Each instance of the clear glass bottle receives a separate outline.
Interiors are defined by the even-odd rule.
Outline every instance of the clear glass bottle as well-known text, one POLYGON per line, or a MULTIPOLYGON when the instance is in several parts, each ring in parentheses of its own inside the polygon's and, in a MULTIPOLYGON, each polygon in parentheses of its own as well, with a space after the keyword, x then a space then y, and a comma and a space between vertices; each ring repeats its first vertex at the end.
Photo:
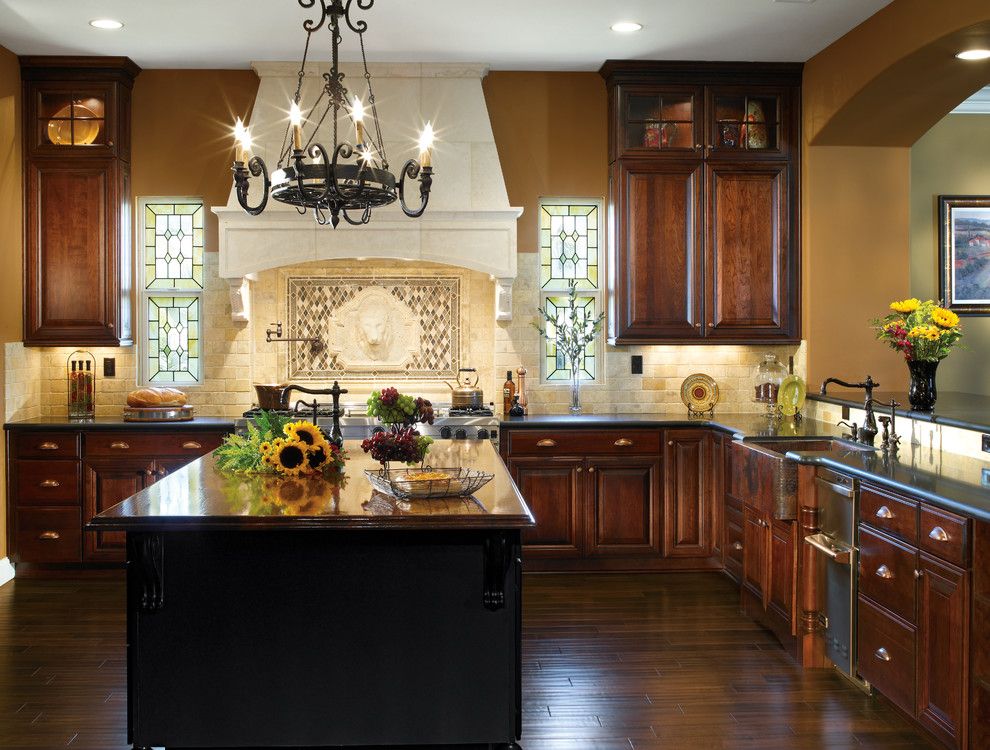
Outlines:
POLYGON ((766 353, 763 361, 757 368, 754 381, 754 400, 759 403, 773 405, 777 404, 779 388, 787 373, 787 368, 779 361, 774 353, 766 353))
POLYGON ((92 419, 95 415, 95 359, 91 353, 82 350, 78 350, 70 354, 66 364, 68 418, 73 419, 92 419))

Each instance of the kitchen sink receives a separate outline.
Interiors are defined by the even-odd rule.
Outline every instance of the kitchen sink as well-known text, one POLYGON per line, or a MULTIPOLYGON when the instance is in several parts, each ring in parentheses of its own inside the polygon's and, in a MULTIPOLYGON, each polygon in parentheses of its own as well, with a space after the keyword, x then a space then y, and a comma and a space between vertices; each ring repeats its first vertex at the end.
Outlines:
POLYGON ((818 438, 790 437, 788 438, 769 438, 743 439, 744 444, 758 446, 772 453, 782 456, 791 451, 826 452, 834 449, 858 451, 875 451, 875 447, 840 438, 818 438))

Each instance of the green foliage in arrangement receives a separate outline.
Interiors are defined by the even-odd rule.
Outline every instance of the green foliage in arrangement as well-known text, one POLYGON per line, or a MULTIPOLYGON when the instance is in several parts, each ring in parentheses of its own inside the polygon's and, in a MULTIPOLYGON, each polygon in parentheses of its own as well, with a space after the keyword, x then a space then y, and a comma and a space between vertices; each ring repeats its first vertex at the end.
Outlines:
POLYGON ((286 437, 284 427, 292 421, 291 417, 262 410, 247 423, 248 434, 244 436, 233 434, 226 437, 224 442, 214 453, 217 468, 222 471, 241 473, 266 473, 270 470, 263 464, 262 443, 269 443, 275 439, 286 437))

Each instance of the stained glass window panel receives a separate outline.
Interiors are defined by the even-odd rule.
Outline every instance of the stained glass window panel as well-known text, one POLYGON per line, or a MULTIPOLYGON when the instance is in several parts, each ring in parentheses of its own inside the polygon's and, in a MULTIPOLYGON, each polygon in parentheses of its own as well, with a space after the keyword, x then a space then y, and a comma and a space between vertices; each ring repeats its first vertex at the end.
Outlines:
POLYGON ((151 290, 168 289, 182 289, 197 290, 203 288, 204 208, 201 200, 170 203, 145 203, 143 220, 144 248, 145 289, 151 290))
POLYGON ((599 267, 600 235, 599 220, 600 208, 598 204, 577 203, 573 204, 540 204, 540 217, 541 288, 546 289, 566 289, 568 281, 577 280, 579 289, 596 290, 599 286, 599 267))
POLYGON ((200 298, 196 296, 177 296, 151 296, 147 298, 148 339, 147 362, 148 383, 179 383, 192 384, 200 382, 200 298))
MULTIPOLYGON (((545 353, 545 379, 554 382, 569 381, 571 363, 564 353, 559 351, 554 339, 556 332, 554 326, 548 326, 545 353)), ((597 341, 592 341, 586 348, 579 364, 581 380, 594 381, 597 376, 597 341)), ((575 312, 579 323, 589 323, 597 318, 597 298, 588 296, 577 296, 575 312)), ((570 315, 568 298, 564 296, 550 296, 545 299, 545 310, 559 322, 565 322, 570 315)))

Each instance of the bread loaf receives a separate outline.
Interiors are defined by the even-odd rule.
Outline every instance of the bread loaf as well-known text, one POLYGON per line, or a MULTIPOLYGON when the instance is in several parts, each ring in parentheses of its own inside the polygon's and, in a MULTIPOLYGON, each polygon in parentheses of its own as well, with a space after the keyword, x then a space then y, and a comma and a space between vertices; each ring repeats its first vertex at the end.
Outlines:
POLYGON ((127 406, 140 408, 157 407, 174 407, 186 405, 187 397, 182 391, 167 387, 149 387, 131 391, 127 396, 127 406))

